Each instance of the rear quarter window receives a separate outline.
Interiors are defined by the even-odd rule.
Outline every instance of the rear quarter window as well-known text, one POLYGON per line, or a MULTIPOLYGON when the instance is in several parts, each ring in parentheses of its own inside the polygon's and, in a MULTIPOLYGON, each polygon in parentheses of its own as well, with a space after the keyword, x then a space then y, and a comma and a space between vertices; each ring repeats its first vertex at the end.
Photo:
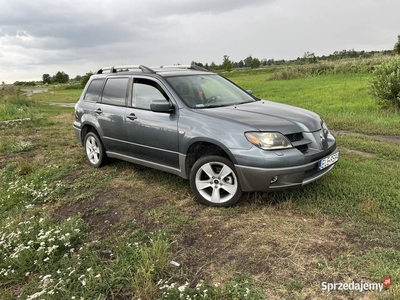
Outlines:
POLYGON ((84 96, 84 101, 97 102, 99 97, 100 91, 103 85, 104 81, 104 79, 96 79, 92 80, 84 96))

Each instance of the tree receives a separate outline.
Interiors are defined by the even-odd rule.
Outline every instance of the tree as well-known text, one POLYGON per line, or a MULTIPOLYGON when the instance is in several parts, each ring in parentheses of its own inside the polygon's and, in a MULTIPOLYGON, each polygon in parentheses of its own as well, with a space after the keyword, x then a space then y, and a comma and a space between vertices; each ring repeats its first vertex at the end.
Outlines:
POLYGON ((71 80, 79 82, 82 80, 82 76, 78 75, 73 79, 71 80))
POLYGON ((268 62, 269 61, 265 58, 264 57, 261 61, 261 65, 264 66, 266 66, 268 62))
POLYGON ((50 84, 51 82, 51 76, 48 74, 43 74, 42 79, 43 84, 50 84))
POLYGON ((244 59, 245 68, 246 67, 251 67, 251 64, 253 59, 251 55, 248 56, 248 57, 244 59))
POLYGON ((69 80, 69 75, 63 72, 58 71, 52 78, 52 82, 55 83, 67 83, 69 80))
POLYGON ((304 61, 306 61, 308 63, 316 63, 317 61, 317 59, 314 53, 308 51, 304 53, 303 57, 304 61))
POLYGON ((224 55, 223 57, 223 61, 222 66, 225 71, 231 71, 232 67, 232 60, 231 62, 228 55, 224 55))
POLYGON ((209 68, 211 69, 209 70, 215 70, 219 67, 213 62, 215 61, 212 61, 209 68))
POLYGON ((359 53, 353 49, 349 50, 347 52, 347 57, 354 58, 355 58, 359 57, 359 53))
POLYGON ((400 56, 400 35, 398 35, 398 39, 396 45, 395 43, 394 50, 395 54, 399 54, 400 56))
POLYGON ((240 60, 238 64, 239 69, 240 68, 243 68, 244 67, 244 63, 243 60, 240 60))
POLYGON ((93 74, 91 71, 87 73, 82 77, 81 81, 81 85, 83 89, 85 87, 87 82, 88 82, 90 78, 93 74))
POLYGON ((251 63, 251 67, 252 69, 257 68, 259 68, 261 63, 259 59, 257 58, 253 58, 251 63))

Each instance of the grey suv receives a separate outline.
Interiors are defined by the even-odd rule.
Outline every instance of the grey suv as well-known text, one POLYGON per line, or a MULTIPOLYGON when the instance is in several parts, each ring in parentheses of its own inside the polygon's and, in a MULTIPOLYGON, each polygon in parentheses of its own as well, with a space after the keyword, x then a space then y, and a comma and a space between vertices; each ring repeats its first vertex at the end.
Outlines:
POLYGON ((223 77, 196 66, 185 66, 180 65, 152 68, 141 66, 127 66, 103 68, 90 78, 75 108, 74 130, 77 138, 84 147, 89 164, 98 168, 109 158, 115 158, 176 174, 190 181, 190 187, 199 202, 212 206, 231 206, 239 200, 243 191, 263 191, 280 190, 304 185, 321 177, 331 170, 339 157, 335 140, 320 117, 316 114, 304 109, 259 99, 223 77))

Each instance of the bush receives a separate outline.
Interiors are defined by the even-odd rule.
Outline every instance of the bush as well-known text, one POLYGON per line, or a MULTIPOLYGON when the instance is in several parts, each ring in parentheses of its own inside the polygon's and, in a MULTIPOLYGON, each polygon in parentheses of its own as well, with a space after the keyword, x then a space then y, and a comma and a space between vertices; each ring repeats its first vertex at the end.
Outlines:
POLYGON ((368 91, 377 101, 379 105, 385 108, 391 107, 400 108, 400 56, 389 61, 384 62, 374 70, 373 76, 369 83, 368 91))
POLYGON ((11 86, 7 86, 0 89, 0 101, 8 101, 20 98, 21 91, 20 87, 11 86))

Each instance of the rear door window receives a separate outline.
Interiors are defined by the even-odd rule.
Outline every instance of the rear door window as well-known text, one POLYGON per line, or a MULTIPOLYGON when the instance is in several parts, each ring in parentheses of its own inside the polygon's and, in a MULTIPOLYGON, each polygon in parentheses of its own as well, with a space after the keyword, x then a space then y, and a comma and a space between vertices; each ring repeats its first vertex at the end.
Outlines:
POLYGON ((120 106, 125 106, 126 104, 126 98, 129 78, 108 78, 105 85, 102 96, 102 103, 106 104, 110 104, 120 106))

